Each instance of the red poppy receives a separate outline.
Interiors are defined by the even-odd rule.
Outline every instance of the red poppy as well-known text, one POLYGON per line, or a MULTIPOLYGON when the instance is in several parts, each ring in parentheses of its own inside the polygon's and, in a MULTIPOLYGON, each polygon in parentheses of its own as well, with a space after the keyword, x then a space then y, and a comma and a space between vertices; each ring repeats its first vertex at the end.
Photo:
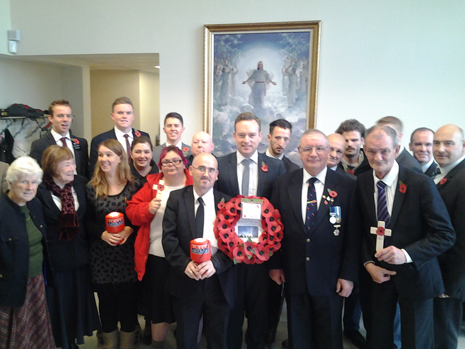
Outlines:
POLYGON ((225 205, 224 201, 220 201, 217 206, 219 210, 222 210, 225 206, 225 205))
POLYGON ((188 153, 189 151, 189 149, 186 145, 184 148, 183 146, 183 151, 184 153, 188 153))
POLYGON ((447 182, 447 178, 444 177, 444 178, 440 180, 442 181, 438 182, 442 185, 446 183, 447 182))
POLYGON ((275 236, 275 241, 281 242, 280 241, 282 240, 283 236, 282 232, 280 231, 276 233, 275 236))
POLYGON ((157 190, 159 191, 163 191, 165 187, 165 186, 160 184, 157 186, 157 190))
POLYGON ((399 186, 399 191, 402 193, 406 193, 407 189, 407 186, 405 184, 401 183, 399 186))
POLYGON ((281 244, 280 241, 276 240, 275 240, 272 246, 270 246, 270 251, 277 251, 281 248, 281 244))
POLYGON ((255 249, 255 244, 252 242, 248 241, 244 243, 244 247, 245 253, 247 256, 252 255, 254 255, 255 249))
POLYGON ((263 161, 262 163, 261 170, 264 172, 268 172, 268 167, 263 161))
POLYGON ((273 207, 269 202, 268 200, 264 201, 263 200, 262 207, 262 213, 263 217, 268 218, 266 217, 271 217, 273 214, 273 207))
POLYGON ((354 171, 350 169, 346 172, 353 175, 354 175, 354 171))
POLYGON ((268 242, 268 237, 266 233, 264 231, 259 237, 259 243, 262 244, 262 243, 264 244, 268 242))
POLYGON ((241 204, 241 200, 238 200, 234 201, 234 203, 237 211, 238 210, 240 212, 242 208, 241 204))
POLYGON ((135 136, 138 137, 142 136, 141 135, 141 132, 137 130, 135 132, 135 136))
POLYGON ((230 215, 234 215, 235 216, 237 214, 236 209, 236 207, 234 203, 230 201, 231 202, 226 203, 225 206, 226 213, 230 215))
POLYGON ((258 260, 257 259, 257 264, 259 259, 261 262, 266 261, 269 259, 272 254, 269 247, 267 246, 261 246, 257 248, 257 251, 256 256, 258 260))
POLYGON ((383 227, 378 227, 376 233, 378 235, 383 236, 385 233, 385 228, 383 227))
POLYGON ((337 192, 333 190, 329 192, 329 196, 333 197, 331 198, 336 198, 338 194, 337 193, 337 192))
POLYGON ((245 258, 245 255, 243 247, 239 246, 236 246, 233 251, 234 260, 239 263, 243 262, 245 258))
POLYGON ((232 234, 231 233, 226 241, 226 243, 227 245, 230 250, 233 250, 234 247, 239 246, 242 242, 242 240, 241 239, 236 237, 237 236, 232 236, 232 234))
POLYGON ((74 138, 72 139, 75 144, 78 145, 80 144, 79 140, 76 138, 74 138))

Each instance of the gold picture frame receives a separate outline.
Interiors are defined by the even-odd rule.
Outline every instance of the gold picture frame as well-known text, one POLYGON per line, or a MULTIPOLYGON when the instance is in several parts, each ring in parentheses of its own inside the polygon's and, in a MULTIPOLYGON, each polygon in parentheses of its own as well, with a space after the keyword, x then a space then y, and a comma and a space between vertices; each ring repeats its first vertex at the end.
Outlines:
MULTIPOLYGON (((204 120, 203 129, 212 135, 215 145, 215 155, 222 155, 234 151, 235 144, 232 139, 234 120, 239 113, 249 111, 258 116, 262 123, 262 131, 266 134, 269 123, 278 118, 283 118, 291 122, 294 127, 292 132, 294 143, 289 145, 289 152, 295 150, 300 135, 307 129, 315 127, 316 119, 319 56, 321 21, 302 21, 294 22, 256 23, 209 25, 204 25, 204 120)), ((264 136, 258 150, 263 152, 269 144, 264 136)))

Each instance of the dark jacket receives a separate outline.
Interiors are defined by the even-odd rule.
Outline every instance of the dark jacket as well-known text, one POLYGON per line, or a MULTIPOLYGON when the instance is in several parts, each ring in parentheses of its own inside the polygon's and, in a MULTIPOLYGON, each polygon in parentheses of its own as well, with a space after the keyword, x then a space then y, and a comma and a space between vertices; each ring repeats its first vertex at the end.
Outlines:
MULTIPOLYGON (((29 261, 29 239, 26 226, 25 216, 21 211, 21 207, 16 204, 6 195, 0 197, 0 305, 10 307, 19 307, 23 305, 25 300, 27 288, 29 261)), ((44 248, 44 259, 47 260, 46 231, 45 222, 40 201, 36 197, 26 204, 30 211, 30 215, 34 223, 44 236, 43 242, 44 248)), ((48 270, 43 274, 47 281, 49 275, 48 270)))

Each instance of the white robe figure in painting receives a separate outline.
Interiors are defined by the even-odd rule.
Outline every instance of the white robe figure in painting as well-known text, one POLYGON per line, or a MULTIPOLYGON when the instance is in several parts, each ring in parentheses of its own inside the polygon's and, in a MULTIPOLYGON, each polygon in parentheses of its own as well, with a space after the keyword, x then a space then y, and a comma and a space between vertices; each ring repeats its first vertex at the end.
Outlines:
POLYGON ((274 85, 278 85, 272 80, 272 78, 267 71, 263 70, 263 64, 261 60, 258 63, 257 69, 252 72, 252 73, 246 81, 243 81, 243 84, 249 83, 249 87, 250 85, 252 90, 249 99, 249 103, 255 108, 263 108, 265 100, 267 86, 266 85, 270 83, 274 85))
POLYGON ((222 70, 222 73, 220 77, 221 82, 220 95, 220 103, 223 107, 229 103, 230 87, 230 77, 231 71, 229 67, 225 66, 222 70))
POLYGON ((290 108, 294 106, 296 99, 296 92, 299 88, 298 83, 298 76, 297 76, 295 68, 293 67, 288 75, 289 81, 289 85, 287 94, 288 106, 290 108))

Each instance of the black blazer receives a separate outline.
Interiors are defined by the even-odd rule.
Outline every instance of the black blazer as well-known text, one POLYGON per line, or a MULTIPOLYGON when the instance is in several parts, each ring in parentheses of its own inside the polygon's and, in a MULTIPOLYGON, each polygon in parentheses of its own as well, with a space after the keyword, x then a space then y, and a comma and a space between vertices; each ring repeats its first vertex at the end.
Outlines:
POLYGON ((79 176, 75 176, 73 184, 79 203, 79 208, 77 212, 79 223, 79 232, 72 240, 66 241, 59 240, 60 232, 58 228, 58 222, 61 212, 55 204, 53 200, 51 191, 46 187, 45 183, 41 183, 38 188, 37 197, 42 203, 44 215, 47 227, 48 244, 50 255, 50 261, 52 266, 55 271, 66 271, 89 263, 89 248, 84 227, 84 219, 86 212, 86 195, 85 188, 87 181, 86 177, 79 176))
POLYGON ((307 288, 311 296, 325 296, 334 295, 338 278, 358 282, 358 277, 360 242, 359 229, 357 229, 357 206, 355 194, 356 182, 349 177, 328 169, 326 176, 323 194, 328 196, 328 189, 335 191, 337 195, 332 204, 322 198, 311 234, 307 232, 302 216, 302 207, 301 203, 303 179, 303 169, 280 176, 274 185, 271 202, 280 212, 282 221, 284 225, 282 247, 270 260, 270 269, 276 269, 283 268, 286 281, 286 287, 290 293, 296 295, 304 293, 307 288), (334 235, 335 227, 329 222, 331 205, 341 207, 342 220, 338 235, 334 235))
POLYGON ((444 201, 456 233, 456 241, 453 247, 448 250, 438 257, 443 277, 445 287, 447 295, 465 302, 465 159, 455 167, 448 173, 443 181, 437 184, 438 191, 444 201))
POLYGON ((384 247, 391 245, 406 250, 414 263, 395 265, 377 261, 374 255, 376 251, 376 236, 370 233, 370 227, 377 227, 377 218, 374 201, 374 180, 372 171, 359 175, 357 182, 357 191, 362 222, 363 241, 362 246, 362 263, 372 261, 377 265, 389 270, 394 270, 398 273, 390 278, 395 284, 397 292, 407 298, 425 299, 434 297, 444 292, 444 287, 437 257, 451 247, 455 241, 455 233, 445 206, 433 182, 429 177, 399 165, 399 176, 397 184, 391 217, 391 223, 392 237, 385 237, 384 247), (400 192, 399 187, 402 182, 407 188, 405 193, 400 192))
POLYGON ((431 165, 429 167, 424 173, 426 175, 433 178, 438 174, 438 165, 434 160, 431 165))
MULTIPOLYGON (((271 158, 262 153, 258 153, 258 181, 257 196, 262 197, 270 198, 273 184, 277 177, 285 173, 284 167, 282 161, 274 158, 271 158), (262 163, 264 163, 268 166, 268 170, 266 172, 262 170, 262 163)), ((237 175, 237 152, 232 153, 219 158, 218 159, 218 167, 219 173, 217 182, 215 184, 215 188, 220 191, 234 197, 240 194, 237 175)))
MULTIPOLYGON (((188 297, 194 294, 203 292, 205 280, 196 281, 188 277, 184 272, 186 267, 190 261, 190 241, 195 238, 195 211, 193 186, 189 186, 171 193, 166 206, 163 221, 163 236, 162 241, 166 259, 170 263, 171 267, 168 278, 167 285, 169 292, 178 297, 188 297)), ((218 250, 216 254, 211 259, 214 266, 224 295, 231 308, 234 304, 236 286, 235 268, 233 268, 233 261, 226 255, 222 251, 218 250)), ((215 206, 216 211, 218 211, 217 205, 223 197, 226 202, 230 200, 229 196, 215 190, 214 192, 215 206)))
MULTIPOLYGON (((29 239, 27 231, 25 217, 21 211, 21 208, 6 195, 0 197, 0 305, 10 307, 19 307, 23 305, 25 300, 27 288, 29 264, 29 239)), ((44 261, 48 262, 47 238, 44 218, 40 201, 36 197, 27 203, 27 205, 30 211, 30 215, 34 223, 44 236, 42 243, 44 247, 44 261)), ((47 273, 43 273, 47 281, 52 281, 52 271, 47 267, 47 273)))
MULTIPOLYGON (((73 147, 75 158, 76 168, 77 174, 85 177, 90 178, 88 158, 88 143, 86 139, 74 136, 70 134, 71 140, 73 147), (73 141, 75 138, 77 142, 73 141)), ((47 133, 46 135, 39 139, 34 141, 31 146, 30 156, 36 160, 41 167, 42 155, 46 148, 51 145, 55 145, 57 144, 51 133, 47 133)))
POLYGON ((405 147, 402 152, 401 152, 395 160, 399 163, 398 164, 410 169, 414 170, 418 172, 423 173, 423 172, 419 163, 407 150, 405 147))
MULTIPOLYGON (((90 178, 92 178, 95 165, 97 161, 98 155, 98 148, 99 144, 105 140, 109 139, 113 139, 117 140, 114 128, 106 132, 100 134, 94 137, 91 142, 90 155, 89 168, 90 174, 90 178)), ((139 136, 144 136, 150 138, 149 134, 145 132, 132 128, 133 137, 136 138, 135 132, 138 131, 141 135, 139 136)))

